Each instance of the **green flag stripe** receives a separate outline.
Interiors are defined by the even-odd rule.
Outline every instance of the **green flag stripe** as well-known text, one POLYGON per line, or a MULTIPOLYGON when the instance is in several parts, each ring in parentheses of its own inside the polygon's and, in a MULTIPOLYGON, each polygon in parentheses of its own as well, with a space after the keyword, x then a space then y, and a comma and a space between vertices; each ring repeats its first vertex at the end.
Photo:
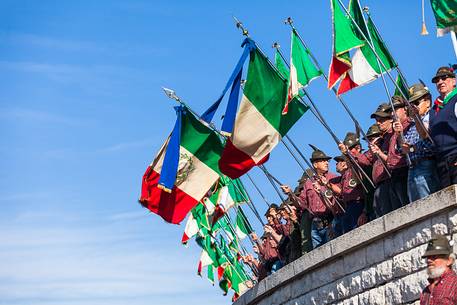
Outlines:
POLYGON ((289 105, 289 110, 286 116, 281 114, 286 101, 287 87, 287 83, 268 62, 268 59, 263 56, 258 50, 254 50, 251 54, 246 85, 244 91, 244 95, 268 122, 283 137, 288 131, 303 114, 308 108, 296 100, 293 100, 289 105))
POLYGON ((218 161, 223 150, 223 146, 221 141, 217 134, 208 127, 203 124, 187 109, 186 115, 183 115, 181 139, 181 145, 202 162, 219 174, 221 174, 218 165, 218 161))
POLYGON ((285 79, 289 79, 289 70, 287 66, 279 52, 279 50, 276 50, 275 55, 275 65, 281 74, 285 79))
POLYGON ((360 40, 354 33, 352 28, 351 21, 342 10, 339 5, 338 0, 331 0, 332 4, 333 15, 334 31, 334 54, 338 56, 354 48, 359 47, 364 45, 364 41, 360 40))
MULTIPOLYGON (((383 42, 372 21, 370 17, 367 22, 368 28, 373 46, 385 67, 389 70, 397 66, 395 61, 386 46, 383 42)), ((379 67, 377 60, 376 62, 376 57, 372 50, 368 46, 362 47, 362 51, 367 59, 367 60, 377 73, 381 73, 381 69, 383 72, 384 70, 383 66, 379 67)))
POLYGON ((317 69, 310 59, 308 51, 302 43, 295 30, 292 30, 292 63, 297 71, 297 75, 298 81, 302 86, 306 86, 315 78, 319 77, 323 73, 317 69))
POLYGON ((453 26, 457 25, 457 1, 441 0, 431 0, 431 5, 435 16, 437 27, 442 29, 453 26))

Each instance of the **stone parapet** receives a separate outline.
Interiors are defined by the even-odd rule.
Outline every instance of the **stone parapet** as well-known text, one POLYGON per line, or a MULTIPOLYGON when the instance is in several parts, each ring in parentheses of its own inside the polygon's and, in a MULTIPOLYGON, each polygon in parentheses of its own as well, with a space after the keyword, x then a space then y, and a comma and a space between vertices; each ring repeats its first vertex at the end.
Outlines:
POLYGON ((260 282, 241 296, 234 304, 238 305, 273 304, 299 305, 304 304, 360 305, 365 304, 416 304, 421 291, 427 284, 426 278, 425 261, 421 258, 432 233, 445 234, 457 242, 457 186, 451 186, 427 197, 403 207, 337 238, 303 256, 260 282))

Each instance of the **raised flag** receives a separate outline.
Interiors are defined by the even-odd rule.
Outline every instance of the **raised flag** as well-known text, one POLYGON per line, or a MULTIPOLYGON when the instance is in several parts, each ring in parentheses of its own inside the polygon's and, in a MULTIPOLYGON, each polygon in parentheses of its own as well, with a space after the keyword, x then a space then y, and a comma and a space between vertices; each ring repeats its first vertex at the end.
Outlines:
POLYGON ((220 171, 233 179, 239 177, 255 166, 264 163, 268 158, 270 153, 280 140, 303 114, 308 108, 294 99, 289 105, 289 111, 286 115, 282 115, 282 110, 285 106, 287 90, 287 83, 268 61, 268 60, 259 50, 255 49, 250 54, 250 61, 248 69, 247 78, 240 106, 236 118, 233 133, 227 141, 219 163, 220 171))
POLYGON ((218 135, 208 127, 203 124, 186 108, 182 108, 179 148, 175 150, 178 155, 178 165, 175 174, 175 180, 171 188, 171 192, 167 192, 163 188, 159 188, 159 181, 164 170, 168 166, 164 161, 166 153, 170 140, 167 140, 160 150, 156 158, 147 168, 142 180, 142 187, 140 201, 141 204, 152 212, 161 216, 165 221, 176 224, 180 223, 194 206, 203 198, 214 183, 219 179, 220 175, 218 164, 223 147, 218 135))
MULTIPOLYGON (((357 49, 351 59, 351 68, 347 72, 341 82, 338 89, 337 94, 341 94, 360 86, 367 84, 372 81, 377 79, 382 73, 386 72, 382 65, 378 61, 378 59, 373 51, 366 41, 364 45, 357 49)), ((396 66, 396 64, 389 52, 387 48, 382 41, 370 17, 366 26, 365 20, 358 0, 351 0, 349 4, 349 12, 356 24, 352 23, 353 31, 360 40, 368 39, 374 48, 377 54, 380 58, 385 67, 389 70, 396 66), (360 32, 359 28, 363 32, 363 36, 360 32)))
POLYGON ((247 202, 247 194, 244 188, 239 179, 231 179, 227 177, 223 176, 220 179, 219 184, 221 187, 218 193, 218 197, 216 207, 213 216, 212 222, 214 223, 231 208, 236 204, 247 202))
POLYGON ((216 247, 213 242, 213 238, 211 236, 207 235, 205 236, 198 236, 196 239, 197 244, 202 248, 202 252, 200 258, 197 272, 200 276, 203 269, 203 268, 208 266, 215 265, 216 268, 217 266, 217 256, 216 247))
POLYGON ((320 76, 323 73, 315 67, 310 58, 309 51, 307 50, 298 36, 298 33, 294 30, 292 30, 291 35, 291 44, 290 67, 290 74, 288 86, 288 90, 287 101, 282 113, 287 114, 289 102, 294 98, 299 95, 299 90, 305 87, 314 79, 320 76))
POLYGON ((283 78, 288 79, 290 74, 289 69, 283 59, 278 49, 276 49, 275 54, 274 60, 275 66, 278 70, 283 78))
POLYGON ((435 16, 437 28, 437 36, 440 37, 451 31, 457 32, 457 1, 453 0, 454 1, 446 0, 431 0, 431 5, 435 16))
POLYGON ((396 80, 396 85, 394 95, 403 97, 404 94, 405 98, 409 98, 409 92, 407 88, 408 86, 404 83, 402 78, 401 78, 400 74, 398 74, 396 80), (401 92, 397 89, 400 88, 401 90, 401 92), (403 95, 401 94, 403 93, 403 95))
POLYGON ((239 207, 237 212, 236 223, 236 228, 235 228, 237 236, 241 239, 243 239, 253 232, 251 225, 250 225, 246 216, 240 207, 239 207))
POLYGON ((184 232, 182 238, 182 243, 185 244, 187 243, 189 239, 196 235, 199 231, 203 229, 210 230, 211 228, 208 217, 208 213, 203 203, 199 203, 197 206, 192 209, 187 221, 184 232))
POLYGON ((328 89, 332 88, 339 80, 345 77, 346 73, 351 67, 351 62, 349 54, 350 50, 360 47, 364 45, 364 41, 360 40, 354 33, 351 24, 351 22, 342 11, 340 5, 338 4, 338 0, 331 0, 333 33, 333 53, 328 76, 328 89))

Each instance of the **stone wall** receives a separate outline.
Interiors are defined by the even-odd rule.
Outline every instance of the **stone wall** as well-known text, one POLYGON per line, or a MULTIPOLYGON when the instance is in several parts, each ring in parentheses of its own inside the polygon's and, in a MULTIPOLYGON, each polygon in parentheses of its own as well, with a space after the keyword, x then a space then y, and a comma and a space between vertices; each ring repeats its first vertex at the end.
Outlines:
POLYGON ((457 242, 457 186, 452 186, 430 196, 386 215, 348 233, 308 253, 260 282, 240 297, 234 305, 258 305, 283 304, 289 305, 314 304, 341 304, 345 305, 374 304, 417 304, 421 290, 427 285, 426 266, 425 261, 421 257, 433 232, 445 234, 457 242))

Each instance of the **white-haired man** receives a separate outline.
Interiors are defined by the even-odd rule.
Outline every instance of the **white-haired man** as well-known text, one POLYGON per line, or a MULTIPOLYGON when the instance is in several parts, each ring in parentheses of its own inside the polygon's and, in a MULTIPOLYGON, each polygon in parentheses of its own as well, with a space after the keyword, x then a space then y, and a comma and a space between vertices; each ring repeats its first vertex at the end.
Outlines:
POLYGON ((446 236, 442 235, 434 235, 428 244, 426 251, 422 257, 426 259, 427 263, 427 269, 429 285, 422 291, 420 298, 420 305, 450 305, 457 304, 457 274, 452 270, 452 266, 455 260, 455 255, 446 236))

